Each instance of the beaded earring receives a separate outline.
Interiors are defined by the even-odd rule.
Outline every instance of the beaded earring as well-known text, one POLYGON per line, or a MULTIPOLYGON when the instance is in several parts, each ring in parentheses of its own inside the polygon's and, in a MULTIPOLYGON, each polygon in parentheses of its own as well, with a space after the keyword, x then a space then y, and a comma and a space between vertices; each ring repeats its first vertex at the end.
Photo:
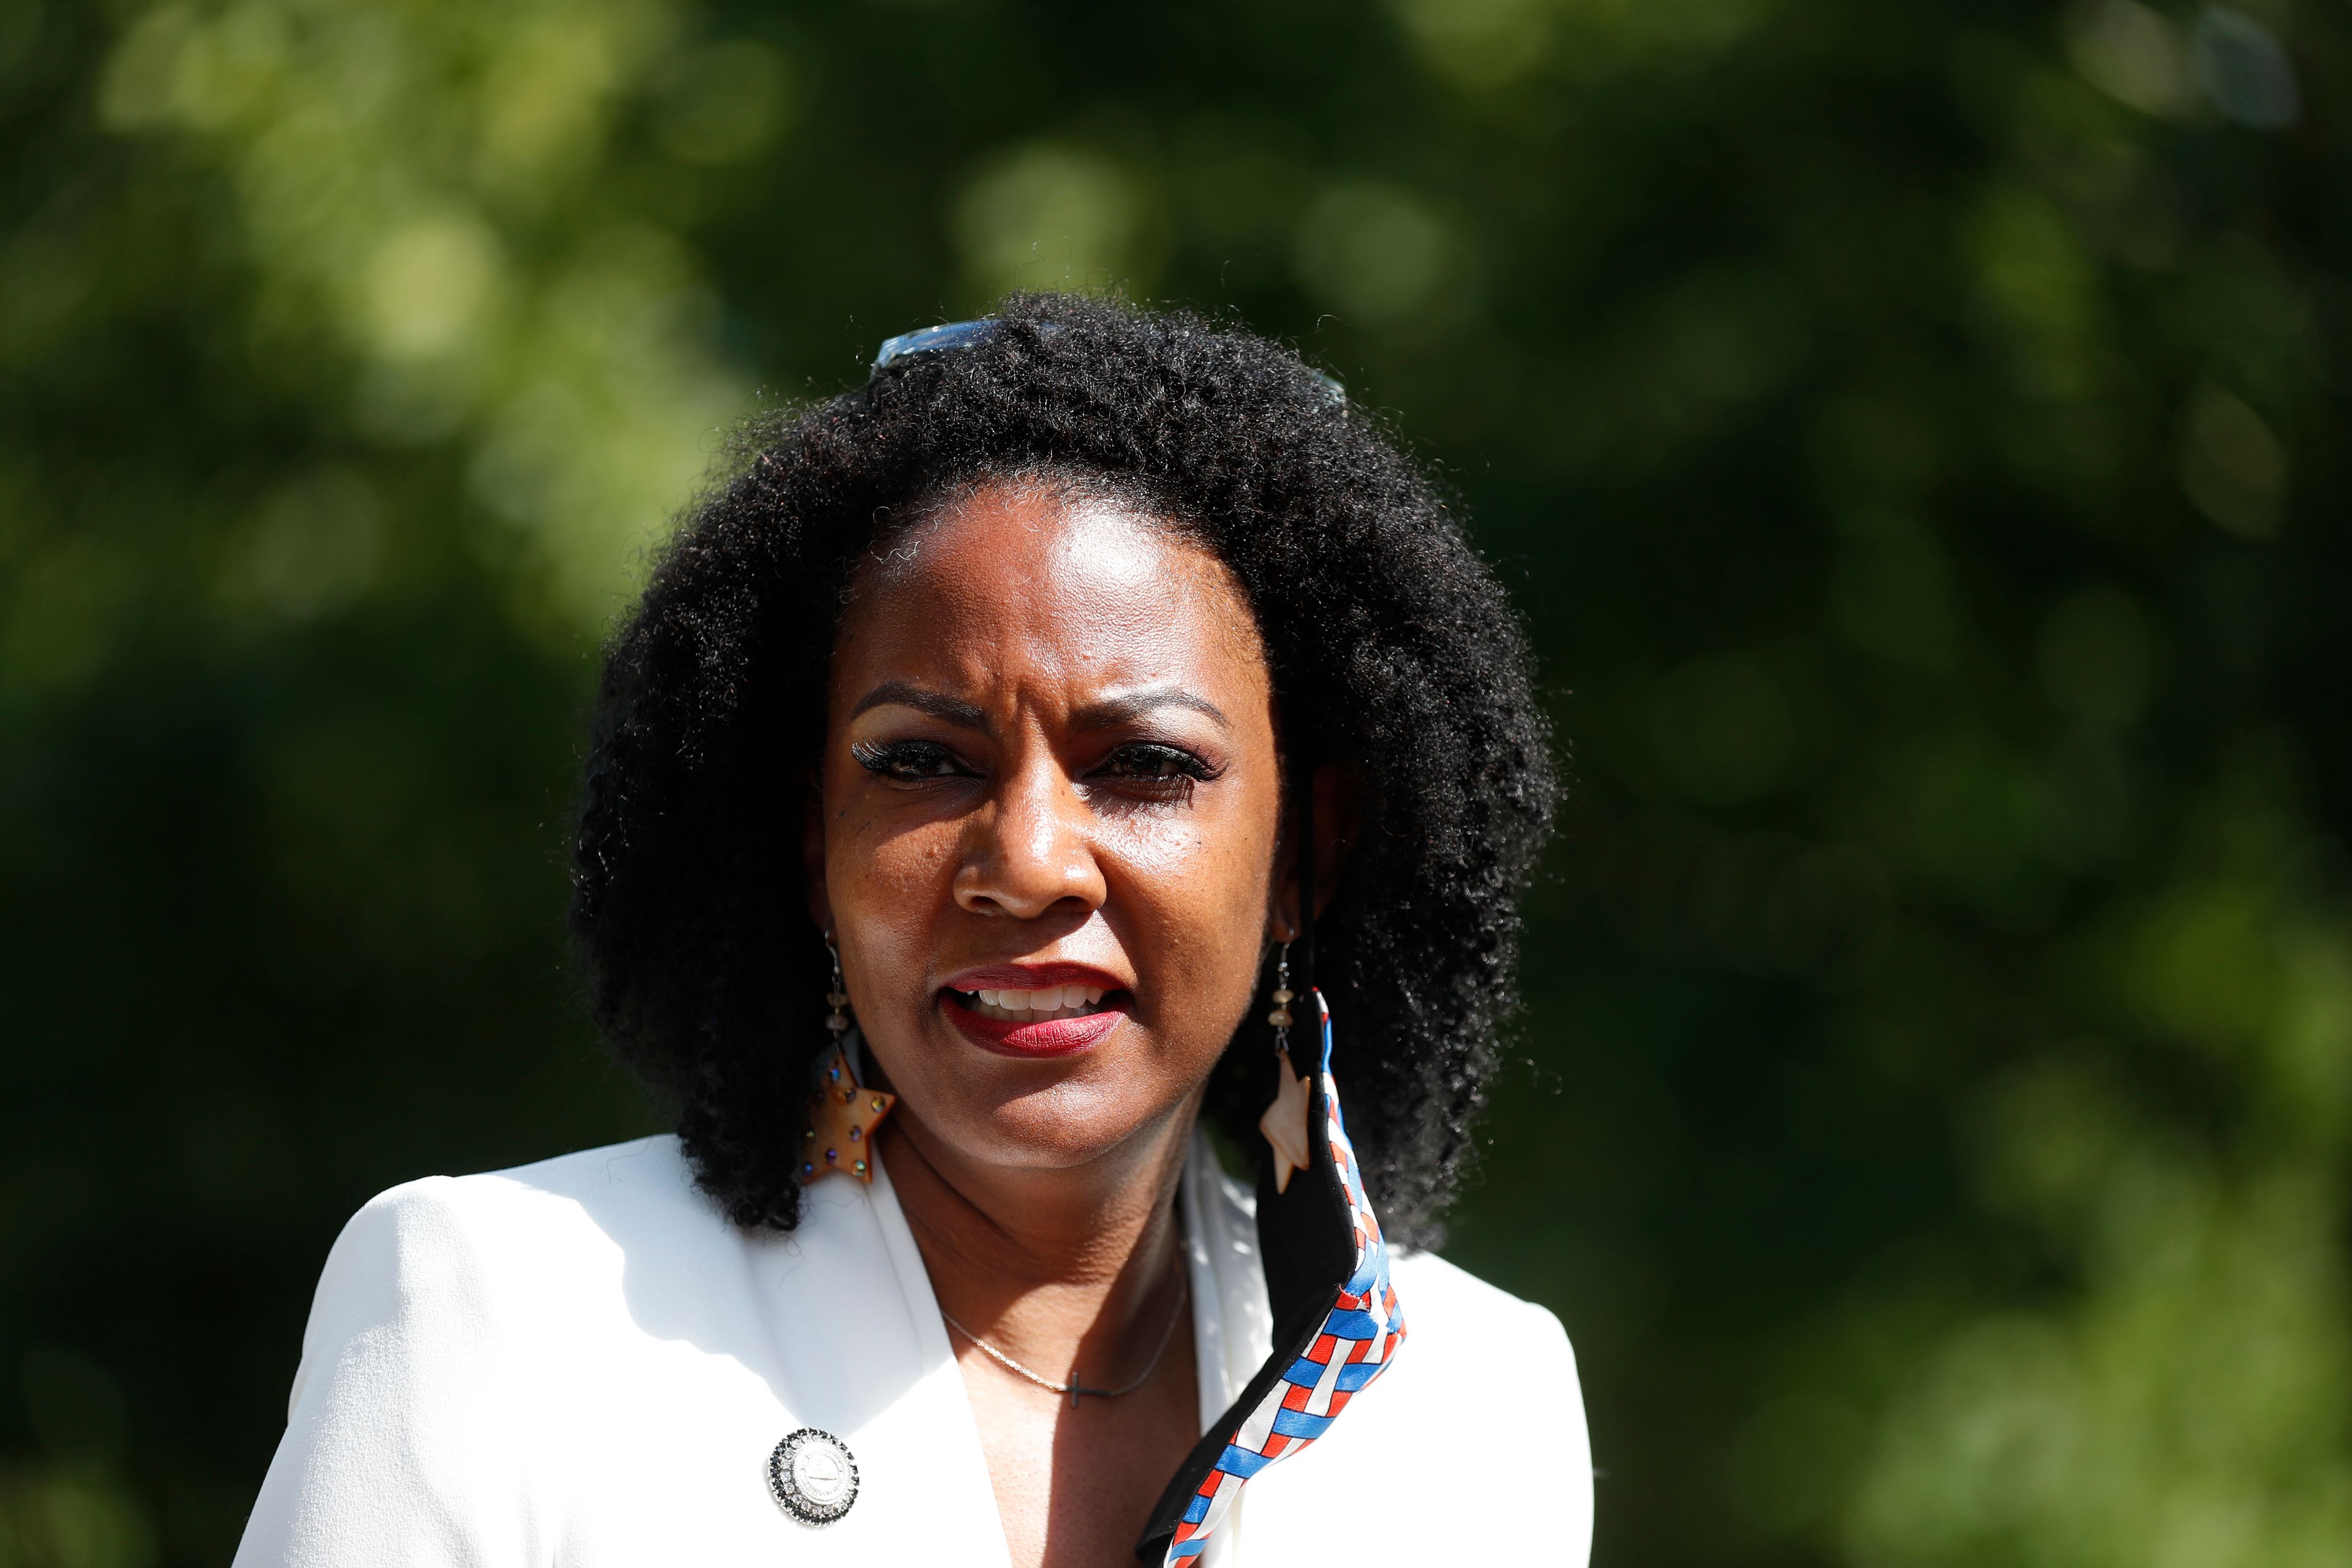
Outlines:
POLYGON ((831 986, 825 996, 826 1004, 831 1010, 825 1021, 825 1027, 837 1037, 844 1034, 852 1025, 846 1009, 849 1002, 837 949, 829 939, 826 945, 831 963, 831 986))
POLYGON ((1294 1021, 1288 1005, 1297 998, 1290 987, 1289 942, 1283 942, 1277 957, 1276 986, 1272 993, 1273 1008, 1266 1016, 1276 1034, 1276 1097, 1261 1116, 1259 1127, 1274 1152, 1274 1177, 1277 1194, 1286 1191, 1293 1173, 1307 1169, 1312 1156, 1309 1137, 1310 1097, 1305 1080, 1294 1072, 1289 1048, 1289 1032, 1294 1021))
POLYGON ((831 989, 824 994, 829 1012, 824 1023, 835 1042, 820 1061, 804 1132, 801 1177, 803 1186, 836 1171, 870 1184, 874 1176, 872 1134, 895 1104, 895 1095, 857 1083, 845 1044, 852 1024, 847 1009, 849 1002, 837 950, 828 939, 826 946, 831 958, 831 989))

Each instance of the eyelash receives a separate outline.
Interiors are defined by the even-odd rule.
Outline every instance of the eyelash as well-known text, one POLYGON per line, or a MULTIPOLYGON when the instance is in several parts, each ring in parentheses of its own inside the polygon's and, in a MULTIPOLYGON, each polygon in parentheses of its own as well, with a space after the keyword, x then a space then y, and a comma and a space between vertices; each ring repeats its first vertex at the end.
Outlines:
POLYGON ((869 772, 903 783, 917 783, 965 772, 949 749, 933 742, 907 741, 888 742, 856 742, 851 746, 852 757, 869 772))
MULTIPOLYGON (((1181 748, 1156 742, 1133 742, 1117 748, 1097 770, 1097 774, 1177 798, 1188 798, 1195 784, 1213 781, 1223 772, 1181 748), (1162 771, 1153 773, 1121 771, 1138 764, 1162 771)), ((868 772, 903 784, 971 774, 949 748, 929 740, 856 743, 850 748, 855 760, 868 772)))
POLYGON ((1188 784, 1213 780, 1218 773, 1200 758, 1178 747, 1154 742, 1137 742, 1119 747, 1107 759, 1100 772, 1142 783, 1174 784, 1181 781, 1188 784), (1121 759, 1144 760, 1171 771, 1157 775, 1113 772, 1121 759))

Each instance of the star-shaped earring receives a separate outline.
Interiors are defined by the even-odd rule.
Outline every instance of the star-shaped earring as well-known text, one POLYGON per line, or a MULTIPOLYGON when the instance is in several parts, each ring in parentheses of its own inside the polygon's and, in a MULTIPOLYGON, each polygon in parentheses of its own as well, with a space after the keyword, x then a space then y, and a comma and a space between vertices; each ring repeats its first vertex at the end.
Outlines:
POLYGON ((1277 1194, 1284 1193, 1294 1171, 1304 1172, 1312 1164, 1308 1123, 1312 1101, 1305 1079, 1292 1073, 1286 1059, 1278 1058, 1276 1096, 1262 1115, 1258 1127, 1273 1150, 1275 1179, 1277 1194))
POLYGON ((895 1095, 857 1084, 843 1049, 836 1046, 820 1072, 818 1087, 810 1102, 801 1177, 803 1186, 835 1172, 850 1174, 869 1184, 873 1177, 872 1134, 895 1104, 895 1095))

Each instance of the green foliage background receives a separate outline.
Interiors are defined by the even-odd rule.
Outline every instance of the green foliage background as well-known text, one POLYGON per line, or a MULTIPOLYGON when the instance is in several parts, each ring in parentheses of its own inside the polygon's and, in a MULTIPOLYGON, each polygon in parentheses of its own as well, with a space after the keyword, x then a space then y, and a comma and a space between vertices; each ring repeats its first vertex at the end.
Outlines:
POLYGON ((420 1173, 493 1167, 634 1132, 648 1117, 583 1026, 564 970, 562 837, 594 651, 661 527, 751 400, 849 385, 881 336, 972 310, 1013 284, 1104 286, 1205 306, 1294 340, 1423 444, 1531 616, 1576 782, 1528 943, 1532 998, 1454 1253, 1560 1312, 1580 1349, 1599 1459, 1601 1564, 2287 1568, 2352 1562, 2352 921, 2346 347, 2352 317, 2352 16, 2338 0, 2036 5, 2011 0, 1213 0, 1171 8, 1001 0, 733 4, 725 0, 0 0, 0 1565, 224 1562, 278 1431, 314 1272, 340 1221, 372 1192, 420 1173))

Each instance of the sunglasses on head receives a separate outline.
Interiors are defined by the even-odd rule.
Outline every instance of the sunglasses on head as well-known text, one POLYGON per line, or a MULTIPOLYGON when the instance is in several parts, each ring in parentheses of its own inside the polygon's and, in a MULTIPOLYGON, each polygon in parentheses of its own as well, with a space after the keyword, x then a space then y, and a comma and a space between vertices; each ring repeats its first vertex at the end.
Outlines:
MULTIPOLYGON (((869 375, 878 373, 895 362, 918 353, 962 350, 985 342, 994 336, 1001 323, 995 317, 934 325, 885 340, 870 365, 869 375)), ((1347 402, 1346 388, 1338 379, 1312 367, 1304 367, 1326 389, 1330 401, 1342 405, 1347 402)), ((1046 322, 1038 326, 1040 337, 1050 337, 1068 329, 1057 323, 1046 322)))

